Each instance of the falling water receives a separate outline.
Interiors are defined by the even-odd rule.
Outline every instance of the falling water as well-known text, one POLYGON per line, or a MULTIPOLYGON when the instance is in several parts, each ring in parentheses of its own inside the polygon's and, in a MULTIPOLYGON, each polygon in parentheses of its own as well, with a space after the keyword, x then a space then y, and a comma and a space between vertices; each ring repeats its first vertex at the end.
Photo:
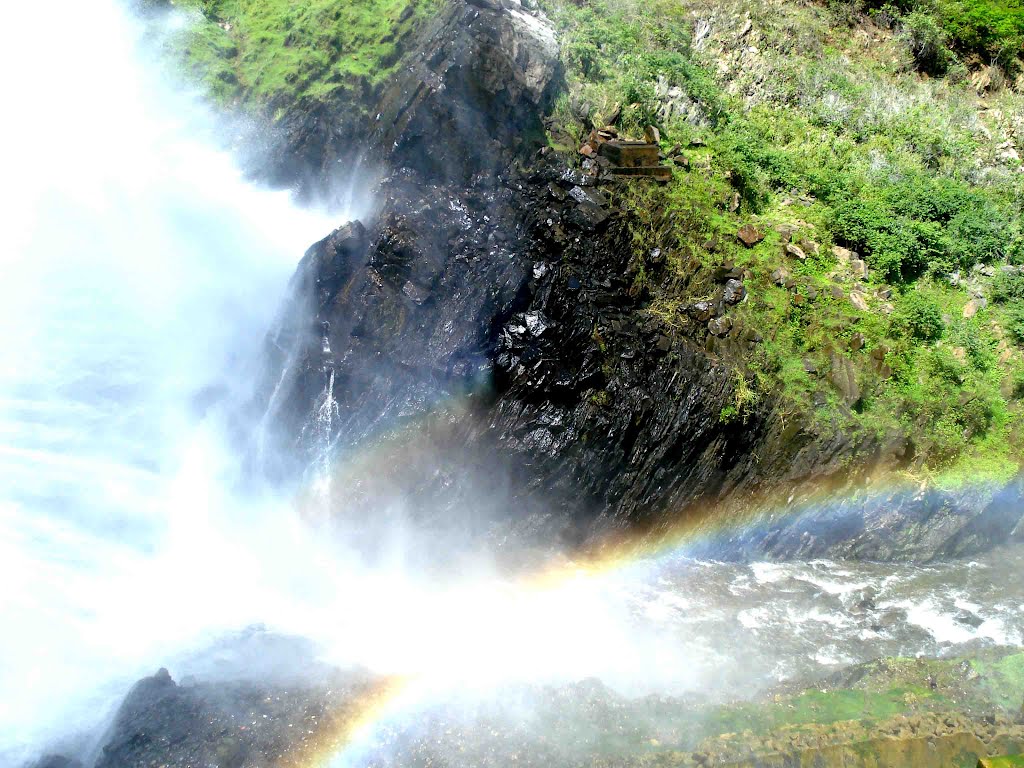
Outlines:
MULTIPOLYGON (((361 663, 381 672, 414 675, 438 687, 461 691, 509 680, 572 681, 594 674, 630 693, 758 684, 884 653, 949 652, 971 643, 1022 642, 1024 595, 1011 586, 1021 558, 929 568, 833 564, 733 566, 673 559, 593 579, 568 576, 550 591, 509 581, 486 567, 434 584, 395 568, 361 569, 294 515, 287 501, 244 494, 237 488, 236 451, 224 438, 225 406, 246 399, 258 362, 255 355, 299 254, 348 216, 296 209, 287 196, 247 184, 225 151, 217 123, 190 94, 167 86, 142 47, 140 30, 113 0, 66 1, 52 4, 17 3, 8 10, 8 28, 20 30, 0 52, 8 104, 20 105, 0 130, 9 156, 4 197, 6 247, 0 250, 0 612, 0 764, 13 765, 53 738, 94 730, 133 680, 165 664, 177 675, 189 671, 188 656, 221 634, 257 623, 317 639, 327 661, 361 663), (741 665, 755 647, 758 664, 741 665), (874 590, 870 609, 861 594, 874 590)), ((319 477, 330 482, 330 441, 339 417, 334 367, 328 366, 315 420, 319 477)))
POLYGON ((261 336, 304 247, 347 217, 294 208, 287 194, 263 191, 246 182, 228 154, 216 148, 223 138, 216 122, 191 94, 168 87, 144 52, 141 30, 113 0, 82 3, 69 0, 53 4, 17 3, 7 10, 8 39, 0 54, 8 110, 1 131, 5 151, 5 247, 0 250, 0 611, 0 761, 51 732, 94 724, 96 713, 161 655, 183 648, 211 627, 255 619, 254 600, 241 610, 226 588, 252 560, 226 547, 232 462, 219 426, 219 404, 246 397, 261 336))

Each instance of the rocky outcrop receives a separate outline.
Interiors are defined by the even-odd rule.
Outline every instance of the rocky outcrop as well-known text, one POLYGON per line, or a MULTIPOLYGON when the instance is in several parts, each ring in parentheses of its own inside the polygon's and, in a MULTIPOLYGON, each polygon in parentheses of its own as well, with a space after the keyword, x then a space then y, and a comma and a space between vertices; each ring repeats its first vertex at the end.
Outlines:
POLYGON ((267 129, 251 162, 254 172, 277 185, 291 186, 308 195, 323 195, 339 184, 368 184, 380 172, 400 168, 419 171, 435 182, 447 181, 468 182, 476 175, 492 176, 507 165, 510 155, 526 151, 541 136, 540 115, 560 75, 554 32, 541 12, 528 9, 516 0, 494 3, 450 0, 406 42, 399 72, 383 89, 344 94, 343 100, 282 105, 283 115, 267 129))
MULTIPOLYGON (((362 673, 329 673, 317 684, 272 685, 265 683, 176 683, 163 671, 138 683, 127 696, 104 740, 97 766, 280 766, 313 764, 345 750, 349 722, 375 725, 374 750, 365 756, 366 765, 613 766, 851 766, 902 768, 911 765, 963 767, 990 755, 1015 754, 1024 749, 1024 721, 1019 710, 1019 691, 1007 692, 977 670, 993 663, 1015 668, 1021 657, 1007 649, 989 649, 974 659, 886 659, 846 668, 828 679, 786 684, 740 701, 716 702, 659 695, 633 699, 619 695, 594 679, 556 687, 520 686, 470 701, 442 697, 419 705, 406 717, 375 718, 372 713, 397 690, 362 673)), ((73 761, 52 756, 47 767, 73 765, 73 761)))
MULTIPOLYGON (((909 464, 912 453, 903 440, 849 435, 834 425, 795 422, 769 398, 746 402, 740 362, 762 341, 759 332, 730 317, 729 309, 746 298, 743 270, 730 265, 713 270, 692 258, 685 280, 690 294, 706 296, 673 321, 652 311, 647 284, 663 274, 661 249, 637 254, 628 212, 615 203, 615 186, 598 188, 599 164, 587 158, 582 169, 567 167, 539 146, 541 116, 558 75, 550 29, 518 5, 453 2, 431 23, 424 46, 381 100, 369 145, 391 168, 377 190, 379 214, 373 222, 348 224, 309 249, 298 269, 282 320, 267 341, 267 373, 254 407, 261 417, 261 462, 278 479, 294 478, 310 467, 322 473, 329 458, 354 458, 376 445, 376 466, 329 505, 333 514, 352 514, 365 528, 387 498, 400 500, 449 530, 507 540, 510 530, 529 532, 530 544, 576 544, 625 527, 656 531, 690 518, 739 519, 754 508, 798 510, 726 538, 734 549, 717 556, 913 558, 969 554, 1000 542, 1022 517, 1012 503, 990 513, 991 489, 925 493, 853 494, 871 478, 909 464), (845 501, 814 506, 826 490, 840 490, 845 501), (487 509, 467 522, 466 509, 487 509)), ((860 396, 857 379, 837 354, 830 377, 851 407, 860 396)), ((747 225, 736 236, 752 244, 765 235, 747 225)))

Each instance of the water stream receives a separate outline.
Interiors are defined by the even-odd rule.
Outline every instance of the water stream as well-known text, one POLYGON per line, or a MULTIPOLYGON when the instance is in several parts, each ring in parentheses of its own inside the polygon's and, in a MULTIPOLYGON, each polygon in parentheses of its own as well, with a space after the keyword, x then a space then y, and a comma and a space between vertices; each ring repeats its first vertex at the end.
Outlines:
MULTIPOLYGON (((311 526, 284 500, 238 487, 238 451, 225 436, 224 405, 245 401, 255 378, 260 344, 303 249, 346 219, 349 212, 299 209, 286 193, 265 191, 246 181, 225 149, 222 128, 192 94, 169 85, 147 53, 140 27, 112 0, 68 2, 15 5, 7 28, 25 30, 0 51, 8 102, 19 107, 4 120, 6 245, 0 252, 0 631, 0 765, 16 765, 47 742, 97 728, 132 681, 164 664, 176 675, 204 672, 195 653, 224 635, 255 623, 310 638, 324 661, 421 676, 437 688, 480 687, 511 681, 572 681, 595 675, 624 692, 708 690, 731 694, 885 654, 950 653, 980 644, 1024 644, 1024 551, 995 553, 973 562, 923 567, 830 563, 729 565, 688 560, 683 552, 589 576, 564 575, 550 588, 505 579, 491 563, 435 581, 403 569, 400 558, 367 568, 346 558, 344 544, 311 526), (45 46, 32 30, 47 30, 45 46)), ((333 374, 324 393, 320 419, 337 419, 333 374)))

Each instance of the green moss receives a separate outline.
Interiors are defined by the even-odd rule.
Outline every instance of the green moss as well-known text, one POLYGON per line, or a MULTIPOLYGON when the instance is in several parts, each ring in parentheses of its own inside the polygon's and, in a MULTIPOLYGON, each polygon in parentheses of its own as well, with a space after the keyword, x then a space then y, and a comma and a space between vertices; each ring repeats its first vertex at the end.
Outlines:
POLYGON ((1005 709, 1012 712, 1020 712, 1024 703, 1024 654, 1014 654, 993 662, 978 660, 973 661, 972 665, 981 677, 981 684, 988 694, 1005 709))
POLYGON ((190 72, 208 87, 213 96, 223 101, 238 99, 255 105, 288 105, 299 99, 325 100, 367 86, 373 87, 389 79, 399 58, 401 42, 424 18, 436 10, 437 0, 310 0, 184 0, 180 4, 193 9, 197 14, 173 42, 190 72))
POLYGON ((1004 756, 987 758, 981 761, 979 765, 983 768, 1024 768, 1024 755, 1018 755, 1014 756, 1004 756))

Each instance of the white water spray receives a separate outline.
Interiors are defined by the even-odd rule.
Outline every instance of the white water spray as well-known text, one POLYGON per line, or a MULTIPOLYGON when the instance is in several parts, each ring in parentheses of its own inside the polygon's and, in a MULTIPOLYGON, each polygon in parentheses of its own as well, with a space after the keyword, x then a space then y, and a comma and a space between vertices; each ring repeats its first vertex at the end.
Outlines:
MULTIPOLYGON (((217 125, 191 97, 168 88, 139 57, 139 31, 110 0, 86 4, 68 0, 43 6, 21 3, 9 10, 8 28, 34 32, 12 37, 0 53, 8 102, 22 107, 2 128, 9 163, 4 198, 6 247, 0 253, 0 617, 0 764, 13 765, 53 736, 94 727, 135 679, 200 647, 218 634, 256 622, 316 639, 331 662, 364 664, 381 672, 413 675, 447 690, 487 690, 501 681, 570 681, 595 674, 629 692, 718 685, 726 668, 748 685, 753 673, 735 660, 755 654, 766 668, 784 637, 791 657, 810 654, 849 627, 844 647, 872 621, 838 620, 847 591, 863 586, 854 573, 837 589, 812 567, 777 571, 795 605, 791 607, 757 570, 713 564, 685 567, 682 575, 661 578, 653 567, 596 578, 566 576, 551 590, 524 588, 484 569, 434 585, 396 569, 362 569, 277 500, 241 500, 233 491, 234 463, 210 403, 244 397, 254 376, 255 354, 299 253, 346 218, 296 210, 285 195, 258 190, 243 180, 227 155, 212 148, 217 125), (830 612, 805 610, 833 597, 830 612)), ((334 373, 330 373, 318 415, 324 441, 338 418, 334 373)), ((916 606, 937 592, 930 581, 911 593, 916 606)), ((893 601, 906 597, 884 593, 884 576, 869 574, 884 597, 893 601)), ((933 614, 911 613, 924 631, 933 614)), ((865 642, 856 651, 861 659, 879 647, 865 642)), ((1003 633, 1019 639, 1016 624, 1003 633)))
POLYGON ((24 749, 54 732, 94 724, 97 708, 121 693, 125 682, 211 629, 256 618, 255 599, 230 598, 232 586, 263 569, 253 554, 224 546, 241 538, 210 512, 226 500, 221 489, 230 469, 218 431, 203 414, 216 401, 244 396, 255 374, 253 353, 303 248, 347 217, 296 209, 285 194, 259 190, 244 180, 228 154, 214 148, 219 126, 191 95, 168 87, 141 53, 141 30, 113 0, 85 3, 69 1, 47 4, 20 3, 7 10, 8 38, 0 53, 8 111, 0 132, 5 153, 5 246, 0 252, 0 617, 0 763, 11 764, 24 749))

